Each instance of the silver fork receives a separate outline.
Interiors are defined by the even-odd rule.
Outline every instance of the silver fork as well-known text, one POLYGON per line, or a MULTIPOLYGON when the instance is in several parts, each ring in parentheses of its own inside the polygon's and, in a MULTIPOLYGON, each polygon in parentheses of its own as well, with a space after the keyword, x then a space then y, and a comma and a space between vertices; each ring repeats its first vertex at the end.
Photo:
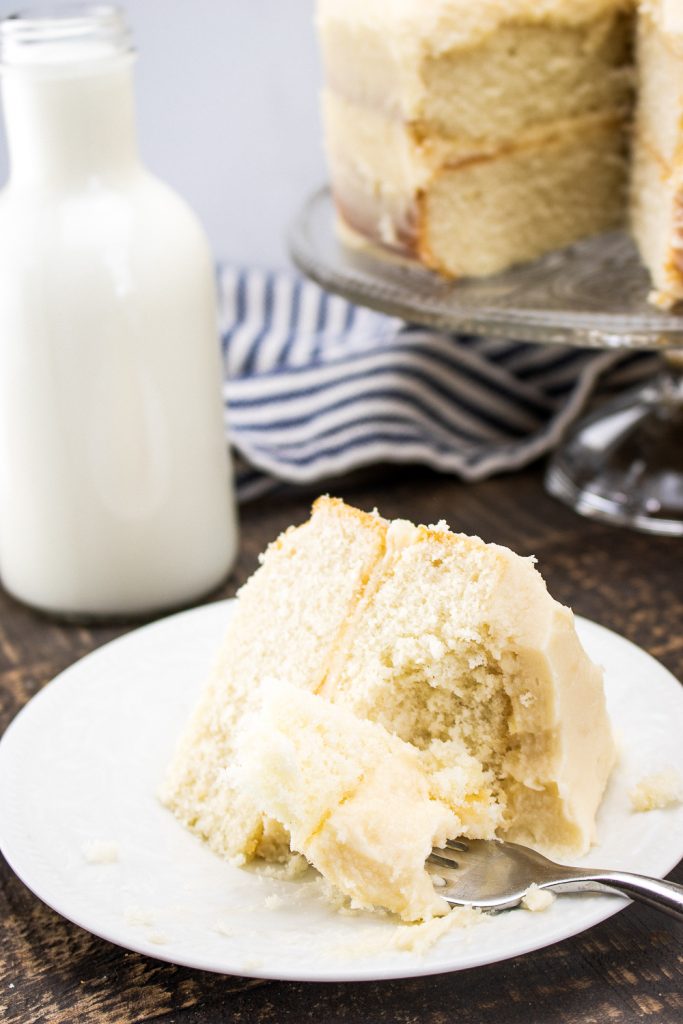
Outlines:
POLYGON ((446 847, 434 850, 427 861, 427 867, 434 878, 438 893, 451 905, 476 907, 491 911, 510 909, 520 904, 527 890, 532 884, 554 893, 594 892, 625 896, 645 903, 683 921, 683 885, 622 871, 558 865, 530 848, 506 841, 460 839, 447 842, 446 847))

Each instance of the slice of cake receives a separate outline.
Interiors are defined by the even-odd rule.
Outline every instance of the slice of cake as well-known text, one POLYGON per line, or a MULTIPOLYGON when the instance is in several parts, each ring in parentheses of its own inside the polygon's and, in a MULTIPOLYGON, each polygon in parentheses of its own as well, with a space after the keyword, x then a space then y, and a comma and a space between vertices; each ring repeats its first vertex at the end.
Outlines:
POLYGON ((423 858, 435 840, 450 836, 505 836, 566 858, 585 853, 594 836, 595 814, 615 757, 599 670, 590 662, 577 637, 571 612, 552 600, 532 562, 504 548, 450 532, 445 525, 425 528, 364 513, 325 497, 315 503, 310 521, 284 534, 267 551, 258 570, 241 591, 220 658, 171 767, 164 801, 222 856, 241 862, 254 856, 286 860, 292 849, 303 853, 336 885, 359 902, 386 906, 408 917, 435 912, 430 893, 427 902, 423 858), (411 838, 400 852, 401 836, 411 838))
POLYGON ((323 106, 327 150, 335 204, 346 232, 454 277, 490 274, 581 238, 620 225, 625 219, 628 141, 626 131, 631 102, 633 0, 381 0, 318 0, 317 15, 325 75, 323 106))
POLYGON ((683 297, 683 5, 677 0, 648 0, 642 4, 638 28, 638 101, 634 134, 631 203, 632 229, 643 259, 651 274, 654 286, 653 301, 667 308, 683 297))

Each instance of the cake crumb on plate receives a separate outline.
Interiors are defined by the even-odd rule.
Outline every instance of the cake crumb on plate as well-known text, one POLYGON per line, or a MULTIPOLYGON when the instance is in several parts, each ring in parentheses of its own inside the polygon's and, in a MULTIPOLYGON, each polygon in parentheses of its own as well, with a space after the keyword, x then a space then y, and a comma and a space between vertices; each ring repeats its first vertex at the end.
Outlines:
POLYGON ((674 770, 669 768, 643 777, 640 782, 629 792, 632 808, 636 812, 642 812, 669 807, 680 803, 683 797, 683 784, 680 776, 674 770))
POLYGON ((541 889, 536 883, 532 883, 526 891, 521 902, 521 906, 525 909, 532 912, 541 912, 547 910, 554 902, 556 898, 554 894, 546 889, 541 889))
POLYGON ((109 864, 118 862, 120 858, 120 852, 118 843, 111 841, 97 840, 93 839, 87 841, 82 844, 81 851, 84 858, 89 864, 109 864))

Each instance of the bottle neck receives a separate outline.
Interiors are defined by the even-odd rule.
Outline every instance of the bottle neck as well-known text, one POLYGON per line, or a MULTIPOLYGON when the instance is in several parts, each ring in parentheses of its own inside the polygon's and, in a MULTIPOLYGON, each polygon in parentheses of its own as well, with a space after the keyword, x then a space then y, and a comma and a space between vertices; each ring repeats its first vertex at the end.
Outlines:
POLYGON ((88 65, 54 71, 32 67, 5 69, 2 78, 2 90, 10 163, 10 181, 12 185, 49 184, 70 187, 118 178, 138 164, 131 56, 126 54, 88 65))

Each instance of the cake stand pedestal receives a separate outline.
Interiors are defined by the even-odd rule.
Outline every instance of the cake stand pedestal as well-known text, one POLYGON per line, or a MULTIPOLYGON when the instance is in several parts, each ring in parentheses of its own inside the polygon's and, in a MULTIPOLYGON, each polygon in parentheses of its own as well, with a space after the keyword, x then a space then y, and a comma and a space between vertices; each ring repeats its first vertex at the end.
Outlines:
POLYGON ((681 354, 667 359, 659 375, 642 387, 626 392, 577 424, 550 460, 546 474, 546 486, 550 493, 584 515, 651 533, 683 536, 683 376, 681 372, 681 354))
POLYGON ((387 259, 340 242, 335 229, 335 213, 328 188, 316 192, 302 208, 289 234, 290 253, 297 267, 326 289, 354 302, 403 319, 446 331, 534 342, 607 349, 645 349, 662 354, 661 374, 640 388, 626 392, 575 426, 550 461, 545 481, 549 492, 583 515, 654 534, 683 535, 683 315, 657 310, 646 302, 650 284, 631 240, 621 231, 589 239, 493 278, 448 282, 406 261, 387 259))

